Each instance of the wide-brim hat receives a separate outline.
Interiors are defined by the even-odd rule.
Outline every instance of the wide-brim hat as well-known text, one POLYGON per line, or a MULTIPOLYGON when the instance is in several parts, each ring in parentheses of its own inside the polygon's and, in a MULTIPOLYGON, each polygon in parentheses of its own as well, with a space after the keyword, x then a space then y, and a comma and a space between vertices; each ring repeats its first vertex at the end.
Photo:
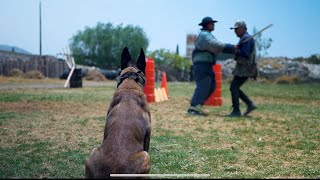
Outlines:
POLYGON ((214 20, 210 17, 206 17, 204 18, 203 18, 201 23, 200 23, 197 25, 203 26, 209 23, 215 23, 219 21, 214 20))

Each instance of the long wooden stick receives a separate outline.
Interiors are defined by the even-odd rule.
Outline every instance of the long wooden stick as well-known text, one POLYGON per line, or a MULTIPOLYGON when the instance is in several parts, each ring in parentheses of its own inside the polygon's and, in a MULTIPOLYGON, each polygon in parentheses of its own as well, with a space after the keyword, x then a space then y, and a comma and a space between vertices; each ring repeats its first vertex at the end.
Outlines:
POLYGON ((261 33, 265 30, 271 27, 272 26, 274 25, 272 24, 269 25, 258 32, 253 35, 249 38, 245 40, 241 43, 239 45, 243 44, 254 38, 256 36, 261 33))
POLYGON ((75 66, 73 66, 70 72, 64 85, 65 89, 69 83, 70 80, 73 73, 75 69, 75 66))
POLYGON ((72 57, 70 49, 67 47, 66 51, 67 51, 66 55, 67 61, 68 63, 69 61, 71 70, 64 85, 65 89, 69 83, 69 82, 74 71, 76 67, 76 65, 73 57, 72 57))

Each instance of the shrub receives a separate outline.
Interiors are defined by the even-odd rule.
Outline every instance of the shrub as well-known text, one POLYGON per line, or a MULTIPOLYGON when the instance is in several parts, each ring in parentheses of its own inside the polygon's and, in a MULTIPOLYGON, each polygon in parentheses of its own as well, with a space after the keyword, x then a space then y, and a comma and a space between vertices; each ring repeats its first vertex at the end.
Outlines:
POLYGON ((311 55, 310 57, 306 59, 307 62, 313 64, 320 64, 320 56, 318 55, 311 55))
POLYGON ((301 62, 305 61, 306 62, 310 64, 320 64, 320 55, 318 54, 314 54, 308 57, 309 58, 298 57, 293 59, 293 60, 301 62))
POLYGON ((31 70, 33 71, 28 71, 24 76, 25 78, 34 79, 44 79, 45 77, 41 72, 36 70, 31 70))

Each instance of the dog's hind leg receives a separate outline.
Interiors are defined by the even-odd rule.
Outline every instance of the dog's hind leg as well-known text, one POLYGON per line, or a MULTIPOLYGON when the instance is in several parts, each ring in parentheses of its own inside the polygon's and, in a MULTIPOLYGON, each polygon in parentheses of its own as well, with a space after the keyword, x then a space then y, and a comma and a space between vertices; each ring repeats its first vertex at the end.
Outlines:
POLYGON ((149 174, 151 168, 150 163, 150 158, 149 154, 145 151, 140 151, 133 154, 129 157, 129 161, 131 165, 133 172, 133 174, 149 174))

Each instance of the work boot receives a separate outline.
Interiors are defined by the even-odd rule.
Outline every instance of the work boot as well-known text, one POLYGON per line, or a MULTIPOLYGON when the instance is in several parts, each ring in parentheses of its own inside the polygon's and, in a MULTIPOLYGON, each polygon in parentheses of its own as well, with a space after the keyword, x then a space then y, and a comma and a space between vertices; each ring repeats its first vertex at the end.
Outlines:
POLYGON ((190 106, 188 110, 188 114, 193 115, 203 116, 207 116, 207 112, 206 114, 202 109, 202 106, 200 105, 196 105, 198 106, 190 106))
POLYGON ((233 106, 233 111, 229 114, 225 116, 227 117, 241 117, 241 112, 239 108, 234 108, 233 106))
POLYGON ((248 105, 246 112, 243 114, 246 116, 254 110, 258 108, 257 107, 254 103, 250 103, 252 104, 248 105))

